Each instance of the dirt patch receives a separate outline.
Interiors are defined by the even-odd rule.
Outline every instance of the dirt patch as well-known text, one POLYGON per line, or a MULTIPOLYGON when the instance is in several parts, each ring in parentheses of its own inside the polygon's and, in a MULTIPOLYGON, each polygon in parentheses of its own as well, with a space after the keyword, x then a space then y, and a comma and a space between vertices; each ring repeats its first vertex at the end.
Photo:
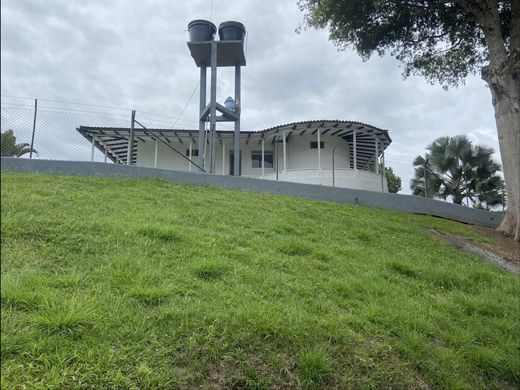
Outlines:
POLYGON ((496 245, 486 245, 491 251, 495 250, 497 254, 509 261, 514 263, 516 267, 520 268, 520 243, 516 242, 512 239, 499 232, 494 229, 488 227, 473 225, 472 228, 476 231, 482 235, 487 237, 495 241, 496 245))
POLYGON ((496 244, 489 244, 477 243, 469 239, 456 235, 432 230, 428 230, 432 235, 442 240, 451 244, 457 248, 477 256, 490 262, 510 272, 520 275, 520 243, 516 242, 493 229, 474 225, 471 228, 494 241, 496 244))

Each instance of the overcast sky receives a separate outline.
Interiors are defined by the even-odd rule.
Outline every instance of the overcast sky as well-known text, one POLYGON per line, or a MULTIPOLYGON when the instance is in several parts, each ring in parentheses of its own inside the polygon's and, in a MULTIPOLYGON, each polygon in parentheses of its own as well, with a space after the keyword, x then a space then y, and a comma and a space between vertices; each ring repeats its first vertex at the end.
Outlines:
MULTIPOLYGON (((305 30, 299 34, 294 32, 303 19, 295 0, 283 1, 274 0, 222 1, 201 0, 182 1, 160 0, 137 1, 119 0, 77 1, 71 0, 2 0, 1 8, 1 94, 75 102, 137 109, 138 119, 140 110, 176 117, 180 114, 197 86, 199 75, 187 48, 187 24, 194 19, 211 19, 216 25, 229 19, 243 22, 247 30, 247 65, 242 71, 242 130, 258 130, 290 122, 311 119, 334 119, 360 121, 388 130, 393 141, 387 150, 386 161, 403 180, 403 193, 410 193, 409 182, 413 175, 412 160, 416 155, 424 153, 425 147, 437 137, 448 135, 467 134, 472 141, 493 147, 499 160, 496 130, 490 94, 484 82, 477 77, 470 77, 464 86, 446 92, 438 85, 431 86, 421 78, 413 77, 403 80, 399 63, 391 57, 375 57, 364 63, 352 50, 338 51, 328 39, 327 31, 305 30)), ((196 91, 176 127, 197 129, 198 94, 196 91)), ((218 101, 222 102, 233 93, 233 74, 230 69, 219 69, 218 101)))

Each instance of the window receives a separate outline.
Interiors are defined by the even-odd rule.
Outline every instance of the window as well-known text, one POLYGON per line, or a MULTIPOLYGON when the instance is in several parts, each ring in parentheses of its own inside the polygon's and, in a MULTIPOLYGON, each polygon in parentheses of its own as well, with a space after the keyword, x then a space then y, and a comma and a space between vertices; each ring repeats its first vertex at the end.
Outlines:
MULTIPOLYGON (((198 154, 198 149, 192 149, 192 157, 196 157, 200 154, 198 154)), ((188 149, 186 149, 186 156, 190 157, 190 150, 188 149)))
MULTIPOLYGON (((251 152, 252 158, 252 168, 260 168, 262 167, 261 163, 262 159, 262 152, 260 151, 253 151, 251 152)), ((273 151, 265 151, 264 154, 264 168, 273 168, 273 151)))
MULTIPOLYGON (((318 144, 317 141, 311 141, 310 144, 310 148, 312 149, 316 149, 318 148, 318 144)), ((323 149, 324 147, 324 143, 322 140, 320 143, 320 149, 323 149)))

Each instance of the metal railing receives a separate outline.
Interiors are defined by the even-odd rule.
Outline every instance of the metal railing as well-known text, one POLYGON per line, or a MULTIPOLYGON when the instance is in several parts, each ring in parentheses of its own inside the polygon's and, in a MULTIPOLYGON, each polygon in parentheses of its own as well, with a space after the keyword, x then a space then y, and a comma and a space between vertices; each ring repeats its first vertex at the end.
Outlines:
POLYGON ((282 181, 303 183, 337 187, 361 189, 375 191, 387 191, 386 179, 380 174, 374 172, 363 170, 355 170, 351 168, 337 167, 332 168, 302 167, 303 168, 289 169, 265 174, 259 178, 270 180, 275 180, 282 181))

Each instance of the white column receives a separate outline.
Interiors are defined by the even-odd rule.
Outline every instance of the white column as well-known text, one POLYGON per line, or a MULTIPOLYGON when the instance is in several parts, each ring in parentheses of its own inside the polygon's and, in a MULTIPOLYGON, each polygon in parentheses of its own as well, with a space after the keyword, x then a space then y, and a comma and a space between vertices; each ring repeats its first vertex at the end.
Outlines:
POLYGON ((320 134, 321 132, 319 128, 317 131, 318 155, 318 175, 321 176, 321 141, 320 134))
POLYGON ((225 150, 225 143, 222 139, 222 175, 225 175, 225 155, 226 157, 225 150))
POLYGON ((95 143, 96 137, 94 136, 92 137, 91 154, 91 162, 95 161, 94 160, 95 147, 95 143))
POLYGON ((158 162, 158 142, 159 141, 155 140, 154 151, 154 168, 157 168, 158 162))
POLYGON ((104 157, 104 161, 105 163, 107 162, 108 154, 108 149, 106 145, 104 145, 105 149, 104 157))
POLYGON ((262 142, 261 143, 262 147, 261 152, 262 150, 261 163, 261 176, 264 177, 264 157, 265 153, 264 138, 262 138, 262 142))
POLYGON ((382 192, 385 192, 384 182, 385 170, 385 162, 384 151, 383 149, 381 158, 382 170, 381 178, 382 184, 382 192))
POLYGON ((353 131, 353 157, 354 171, 356 175, 357 173, 357 132, 355 128, 353 131))
POLYGON ((284 174, 286 171, 287 164, 286 159, 286 133, 287 132, 283 131, 283 168, 284 174))
POLYGON ((129 134, 128 144, 127 151, 127 165, 132 165, 133 149, 135 134, 135 119, 136 111, 132 109, 131 116, 131 126, 129 134))
POLYGON ((379 174, 379 163, 378 156, 379 152, 378 147, 378 138, 379 137, 375 136, 375 173, 378 174, 379 174))
MULTIPOLYGON (((189 156, 190 162, 189 160, 188 171, 191 172, 192 170, 192 163, 191 163, 193 151, 192 146, 192 141, 190 137, 189 148, 189 156)), ((200 151, 199 152, 200 154, 200 151)))

